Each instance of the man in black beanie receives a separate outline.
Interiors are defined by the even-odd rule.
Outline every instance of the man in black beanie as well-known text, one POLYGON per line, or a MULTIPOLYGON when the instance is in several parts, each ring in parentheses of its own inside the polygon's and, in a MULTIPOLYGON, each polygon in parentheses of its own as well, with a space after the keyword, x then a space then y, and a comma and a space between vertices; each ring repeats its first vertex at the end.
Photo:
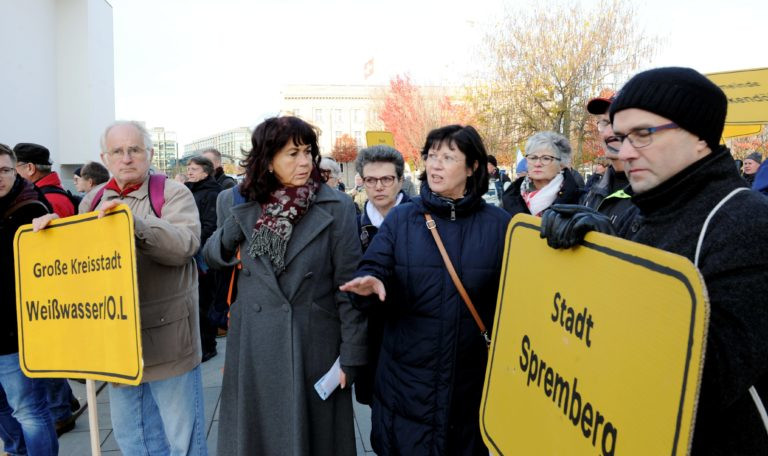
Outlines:
MULTIPOLYGON (((705 282, 710 304, 710 312, 703 372, 693 438, 692 454, 733 455, 768 454, 768 419, 760 397, 768 398, 768 238, 768 199, 756 192, 747 191, 728 150, 719 145, 727 110, 727 98, 720 88, 696 71, 686 68, 660 68, 639 73, 627 82, 611 105, 610 114, 615 137, 609 140, 620 144, 619 159, 623 159, 633 193, 634 215, 621 218, 617 230, 621 237, 684 256, 696 264, 705 282)), ((565 211, 554 208, 542 217, 543 234, 552 246, 567 247, 579 242, 578 235, 565 229, 576 217, 573 210, 565 211)), ((592 217, 594 230, 611 231, 601 214, 583 213, 579 217, 592 217)))

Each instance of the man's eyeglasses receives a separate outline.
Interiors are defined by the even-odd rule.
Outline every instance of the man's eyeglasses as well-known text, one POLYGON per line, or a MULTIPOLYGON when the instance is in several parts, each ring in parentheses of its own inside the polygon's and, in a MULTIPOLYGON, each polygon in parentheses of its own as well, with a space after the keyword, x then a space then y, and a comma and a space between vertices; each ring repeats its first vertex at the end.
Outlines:
POLYGON ((14 175, 15 173, 15 169, 13 168, 7 167, 4 167, 0 168, 0 176, 5 177, 9 177, 14 175))
POLYGON ((539 156, 535 155, 528 155, 524 158, 530 163, 534 163, 540 161, 543 165, 547 165, 551 163, 556 160, 558 161, 562 160, 560 158, 549 155, 543 155, 539 156))
POLYGON ((367 177, 363 178, 364 185, 369 188, 374 188, 378 185, 379 181, 383 187, 387 188, 393 185, 397 177, 389 175, 390 176, 385 176, 378 178, 371 177, 367 177))
POLYGON ((597 128, 598 131, 602 131, 604 130, 611 125, 611 124, 610 120, 606 119, 601 119, 596 122, 597 128))
POLYGON ((623 144, 624 140, 628 139, 631 145, 635 148, 642 148, 652 144, 652 136, 655 132, 664 130, 680 128, 676 123, 669 123, 660 126, 634 129, 627 134, 611 136, 605 139, 606 144, 616 143, 612 145, 617 149, 623 144))
POLYGON ((121 157, 128 155, 131 158, 136 158, 145 153, 147 149, 139 147, 133 146, 126 149, 116 149, 108 151, 107 155, 112 158, 121 157))

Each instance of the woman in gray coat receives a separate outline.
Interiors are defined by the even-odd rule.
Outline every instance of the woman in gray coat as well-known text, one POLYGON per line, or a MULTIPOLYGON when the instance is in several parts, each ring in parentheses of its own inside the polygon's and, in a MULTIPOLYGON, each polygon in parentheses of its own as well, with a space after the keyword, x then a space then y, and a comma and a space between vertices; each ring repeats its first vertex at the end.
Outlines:
POLYGON ((337 287, 352 278, 360 257, 360 246, 357 240, 354 204, 350 198, 322 184, 318 168, 319 152, 316 133, 310 125, 294 116, 268 119, 256 127, 252 136, 252 149, 243 164, 246 169, 245 181, 234 190, 220 193, 217 204, 220 226, 204 246, 204 257, 210 267, 219 268, 236 264, 238 255, 242 263, 237 282, 237 300, 232 304, 222 390, 218 444, 218 455, 355 455, 354 428, 350 387, 357 367, 365 363, 366 321, 337 287), (313 386, 338 360, 342 368, 332 374, 341 385, 323 401, 313 386), (234 191, 240 191, 246 202, 235 205, 234 191))

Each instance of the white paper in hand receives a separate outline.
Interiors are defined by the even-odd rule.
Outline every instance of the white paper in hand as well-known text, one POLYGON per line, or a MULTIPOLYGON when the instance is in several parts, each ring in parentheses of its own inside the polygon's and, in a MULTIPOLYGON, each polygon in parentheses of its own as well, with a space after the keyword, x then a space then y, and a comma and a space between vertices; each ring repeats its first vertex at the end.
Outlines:
POLYGON ((340 384, 340 376, 341 370, 339 357, 336 360, 327 373, 316 382, 314 386, 321 399, 326 400, 340 384))

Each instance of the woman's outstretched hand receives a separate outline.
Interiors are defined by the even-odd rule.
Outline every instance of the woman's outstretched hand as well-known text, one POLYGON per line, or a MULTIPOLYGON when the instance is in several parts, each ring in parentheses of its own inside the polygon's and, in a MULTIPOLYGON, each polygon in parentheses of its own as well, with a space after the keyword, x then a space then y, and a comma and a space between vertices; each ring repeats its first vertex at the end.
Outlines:
POLYGON ((386 297, 386 291, 383 283, 377 278, 370 275, 356 278, 340 286, 341 291, 351 292, 363 296, 367 296, 375 293, 379 297, 380 301, 384 301, 386 297))

